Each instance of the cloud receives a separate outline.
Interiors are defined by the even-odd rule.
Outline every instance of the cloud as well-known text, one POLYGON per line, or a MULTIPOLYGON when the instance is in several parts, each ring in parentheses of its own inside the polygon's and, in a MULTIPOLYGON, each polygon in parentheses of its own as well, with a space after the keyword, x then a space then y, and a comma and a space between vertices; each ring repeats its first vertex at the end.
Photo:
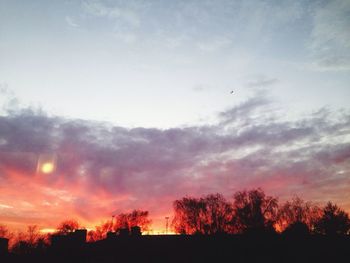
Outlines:
POLYGON ((313 53, 316 65, 321 70, 350 70, 350 31, 349 33, 350 21, 349 15, 350 9, 350 3, 346 0, 337 0, 321 3, 315 8, 313 18, 313 27, 311 35, 311 42, 310 47, 313 53))
POLYGON ((271 105, 271 101, 264 92, 257 92, 254 96, 240 104, 238 107, 234 107, 225 111, 221 112, 219 115, 222 125, 227 125, 232 124, 239 123, 239 126, 243 127, 249 124, 254 124, 255 121, 251 118, 255 118, 257 113, 261 114, 265 112, 269 111, 269 106, 271 105))
POLYGON ((4 204, 0 204, 0 209, 10 209, 14 207, 4 204))
POLYGON ((250 81, 245 85, 250 88, 261 87, 265 87, 274 85, 279 82, 279 80, 275 78, 273 78, 259 77, 255 79, 250 81))
POLYGON ((0 94, 5 95, 7 95, 9 93, 8 84, 5 82, 0 82, 0 94))
POLYGON ((276 3, 276 1, 236 1, 222 0, 213 2, 209 1, 174 1, 170 3, 162 1, 124 1, 84 0, 81 6, 84 15, 89 19, 95 19, 104 20, 104 27, 116 32, 120 35, 121 30, 125 36, 133 35, 138 39, 142 39, 141 43, 151 45, 162 43, 166 48, 175 49, 193 48, 203 52, 214 52, 231 48, 238 48, 245 49, 253 43, 261 43, 274 38, 281 29, 291 25, 304 14, 302 1, 283 1, 276 3))
POLYGON ((296 194, 322 202, 331 197, 350 210, 350 204, 344 199, 347 189, 343 185, 349 185, 350 157, 350 112, 321 110, 295 121, 278 118, 271 110, 271 101, 260 93, 239 105, 220 113, 216 124, 163 129, 138 127, 130 129, 103 123, 50 116, 41 111, 26 109, 0 116, 0 177, 0 202, 15 209, 0 209, 0 219, 5 222, 21 222, 28 216, 30 222, 43 224, 47 227, 54 226, 59 221, 68 217, 77 217, 90 225, 108 217, 114 211, 122 211, 138 208, 149 210, 159 228, 164 216, 171 213, 171 202, 186 195, 200 195, 219 191, 229 197, 234 191, 254 187, 262 187, 270 194, 275 194, 283 199, 296 194), (37 172, 37 162, 43 154, 55 156, 56 168, 54 174, 42 174, 37 172))
POLYGON ((74 27, 79 27, 79 23, 78 25, 73 18, 69 16, 66 16, 65 19, 66 22, 69 26, 74 27))
POLYGON ((0 112, 8 112, 17 110, 19 106, 19 100, 13 90, 9 88, 7 83, 5 82, 1 83, 0 81, 0 105, 2 105, 1 109, 0 107, 0 112))
POLYGON ((342 55, 339 56, 334 54, 318 54, 320 55, 316 56, 315 61, 306 67, 312 70, 319 71, 345 71, 350 70, 350 56, 342 55))
POLYGON ((136 27, 140 27, 140 18, 137 12, 140 8, 140 6, 131 4, 127 5, 122 5, 121 3, 117 4, 109 5, 102 1, 98 1, 94 0, 94 1, 82 1, 82 7, 85 12, 93 16, 99 17, 103 17, 121 22, 125 23, 127 26, 136 27))
POLYGON ((230 39, 222 37, 218 37, 210 40, 198 43, 198 47, 201 51, 212 52, 226 48, 231 47, 229 46, 233 43, 232 42, 230 39))

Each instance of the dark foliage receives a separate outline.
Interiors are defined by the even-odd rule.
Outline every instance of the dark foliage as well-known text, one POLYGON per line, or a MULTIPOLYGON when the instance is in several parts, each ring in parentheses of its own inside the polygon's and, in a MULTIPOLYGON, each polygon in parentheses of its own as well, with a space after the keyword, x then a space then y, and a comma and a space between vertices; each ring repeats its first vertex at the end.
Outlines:
POLYGON ((307 224, 299 221, 298 221, 289 225, 283 232, 284 235, 298 237, 304 237, 310 234, 310 230, 307 224))
POLYGON ((350 221, 349 216, 345 211, 341 209, 336 205, 330 202, 324 207, 322 216, 318 221, 316 224, 316 232, 323 234, 330 235, 344 235, 349 233, 350 227, 350 221))

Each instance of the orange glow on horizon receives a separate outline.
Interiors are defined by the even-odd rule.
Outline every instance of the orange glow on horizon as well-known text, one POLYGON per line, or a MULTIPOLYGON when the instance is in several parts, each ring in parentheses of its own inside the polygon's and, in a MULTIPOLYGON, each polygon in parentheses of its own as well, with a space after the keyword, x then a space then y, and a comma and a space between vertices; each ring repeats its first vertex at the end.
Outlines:
POLYGON ((178 234, 172 231, 168 231, 166 234, 165 231, 163 229, 159 230, 156 229, 151 231, 147 231, 141 234, 144 235, 178 235, 178 234))
MULTIPOLYGON (((166 234, 164 229, 153 229, 151 230, 142 232, 142 235, 176 235, 178 234, 172 231, 168 231, 166 234)), ((57 232, 57 229, 55 228, 43 228, 39 230, 40 233, 45 234, 51 234, 57 232)), ((89 233, 89 231, 93 231, 96 229, 93 227, 86 227, 88 228, 82 227, 82 229, 86 229, 89 233)))
POLYGON ((57 229, 51 228, 42 228, 44 229, 40 229, 40 233, 46 234, 51 233, 53 233, 57 231, 57 229))

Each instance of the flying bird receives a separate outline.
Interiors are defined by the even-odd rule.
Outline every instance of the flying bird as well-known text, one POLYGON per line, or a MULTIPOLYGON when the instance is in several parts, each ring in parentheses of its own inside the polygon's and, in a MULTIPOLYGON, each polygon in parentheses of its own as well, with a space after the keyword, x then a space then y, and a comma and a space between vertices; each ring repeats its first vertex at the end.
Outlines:
POLYGON ((234 92, 233 89, 230 93, 231 94, 235 93, 234 92))

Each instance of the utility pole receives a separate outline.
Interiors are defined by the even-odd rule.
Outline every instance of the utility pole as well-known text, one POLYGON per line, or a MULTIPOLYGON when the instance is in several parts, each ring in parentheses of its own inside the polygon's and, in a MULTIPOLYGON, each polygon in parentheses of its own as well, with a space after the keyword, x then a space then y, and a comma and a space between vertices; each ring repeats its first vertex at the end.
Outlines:
POLYGON ((165 217, 166 221, 166 229, 165 234, 168 234, 168 226, 169 216, 167 216, 165 217))

